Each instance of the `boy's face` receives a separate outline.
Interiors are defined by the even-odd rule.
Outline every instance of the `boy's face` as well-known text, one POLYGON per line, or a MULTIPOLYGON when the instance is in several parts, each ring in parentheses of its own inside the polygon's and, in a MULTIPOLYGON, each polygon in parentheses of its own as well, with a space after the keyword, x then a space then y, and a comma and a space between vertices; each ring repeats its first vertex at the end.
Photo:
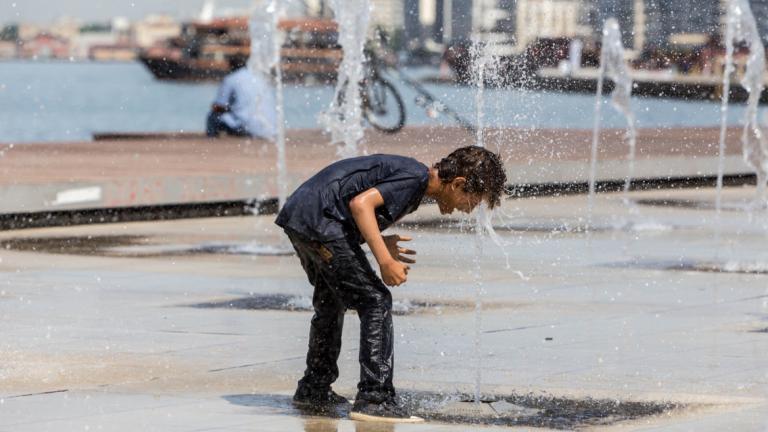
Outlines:
POLYGON ((462 177, 457 177, 452 182, 443 184, 443 192, 436 200, 440 210, 441 214, 451 214, 455 209, 466 213, 471 213, 477 205, 479 205, 483 198, 481 195, 470 193, 464 191, 464 186, 466 179, 462 177))

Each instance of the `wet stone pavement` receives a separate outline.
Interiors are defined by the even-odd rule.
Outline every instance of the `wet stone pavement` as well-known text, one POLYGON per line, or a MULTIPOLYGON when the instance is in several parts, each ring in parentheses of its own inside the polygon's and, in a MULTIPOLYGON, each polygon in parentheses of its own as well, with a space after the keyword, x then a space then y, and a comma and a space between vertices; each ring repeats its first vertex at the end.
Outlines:
MULTIPOLYGON (((586 222, 586 196, 507 200, 493 219, 505 249, 487 240, 478 252, 471 220, 440 218, 434 206, 425 206, 392 231, 414 236, 411 246, 420 253, 406 285, 392 290, 395 301, 396 359, 395 382, 406 405, 429 421, 420 425, 381 425, 350 422, 343 406, 335 413, 300 412, 289 399, 303 368, 311 305, 311 290, 294 255, 269 216, 150 222, 0 232, 0 399, 0 431, 80 430, 235 431, 445 431, 529 429, 765 431, 768 426, 768 253, 765 249, 768 215, 742 206, 753 189, 729 188, 724 199, 734 210, 715 215, 713 189, 635 192, 627 203, 696 202, 697 206, 625 204, 620 193, 599 196, 591 225, 586 222), (475 272, 481 274, 482 314, 477 321, 475 272), (472 402, 480 367, 481 403, 472 402), (476 326, 479 322, 479 357, 476 350, 476 326), (479 270, 473 264, 480 251, 479 270)), ((353 398, 357 374, 358 316, 347 313, 337 392, 353 398)))

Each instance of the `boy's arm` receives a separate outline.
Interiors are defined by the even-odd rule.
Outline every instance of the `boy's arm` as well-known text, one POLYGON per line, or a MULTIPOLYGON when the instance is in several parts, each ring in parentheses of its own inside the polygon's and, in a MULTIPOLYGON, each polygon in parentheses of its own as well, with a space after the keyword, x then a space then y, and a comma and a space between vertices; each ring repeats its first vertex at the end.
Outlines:
POLYGON ((370 248, 380 267, 383 281, 390 286, 398 286, 406 281, 409 267, 395 259, 390 253, 379 229, 375 214, 375 208, 384 205, 384 200, 380 192, 374 187, 357 195, 350 201, 349 206, 351 213, 362 236, 370 248))

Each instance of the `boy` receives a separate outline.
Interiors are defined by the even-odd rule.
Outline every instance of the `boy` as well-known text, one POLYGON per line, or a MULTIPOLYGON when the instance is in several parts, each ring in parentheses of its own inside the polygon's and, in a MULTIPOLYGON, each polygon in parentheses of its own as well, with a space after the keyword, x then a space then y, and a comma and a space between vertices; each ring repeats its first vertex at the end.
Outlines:
POLYGON ((388 286, 398 286, 406 282, 415 251, 399 246, 397 242, 411 240, 397 235, 382 236, 381 232, 405 215, 415 211, 424 197, 435 199, 442 214, 450 214, 456 209, 469 213, 483 200, 492 208, 499 203, 506 179, 502 163, 497 155, 481 147, 470 146, 456 150, 430 168, 411 158, 391 155, 374 155, 342 160, 327 167, 303 184, 290 196, 276 221, 286 232, 314 289, 313 304, 315 312, 311 322, 306 369, 294 396, 294 403, 321 408, 346 403, 345 399, 331 390, 331 385, 338 377, 337 361, 340 351, 344 315, 347 308, 356 310, 360 319, 360 382, 350 418, 361 420, 410 421, 410 415, 396 402, 393 384, 393 328, 391 315, 392 299, 388 286), (368 244, 380 268, 381 280, 371 267, 360 245, 363 241, 368 244))

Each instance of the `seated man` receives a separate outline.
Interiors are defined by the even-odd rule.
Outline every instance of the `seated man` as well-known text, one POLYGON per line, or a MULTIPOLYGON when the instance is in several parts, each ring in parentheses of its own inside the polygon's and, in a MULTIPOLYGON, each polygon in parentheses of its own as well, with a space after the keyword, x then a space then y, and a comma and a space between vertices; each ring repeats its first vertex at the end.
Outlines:
POLYGON ((221 132, 234 136, 245 136, 268 139, 273 139, 276 132, 276 106, 274 90, 269 81, 269 77, 259 73, 252 73, 246 66, 248 57, 238 55, 230 57, 230 74, 226 76, 220 86, 207 121, 207 136, 212 137, 218 137, 221 132))

